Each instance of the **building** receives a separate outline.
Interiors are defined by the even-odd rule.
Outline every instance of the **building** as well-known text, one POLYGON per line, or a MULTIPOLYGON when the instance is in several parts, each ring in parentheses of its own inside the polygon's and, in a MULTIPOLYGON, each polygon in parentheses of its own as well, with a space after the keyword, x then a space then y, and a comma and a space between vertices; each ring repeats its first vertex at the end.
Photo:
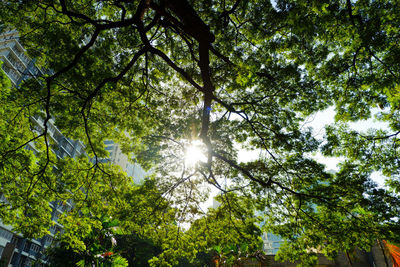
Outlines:
POLYGON ((105 144, 105 148, 109 153, 109 158, 103 159, 102 158, 101 162, 109 162, 112 164, 118 165, 122 170, 122 171, 126 172, 129 177, 132 177, 134 183, 137 184, 143 183, 144 178, 149 174, 141 168, 139 164, 132 163, 128 156, 123 153, 120 145, 115 143, 111 140, 107 140, 103 143, 105 144))
POLYGON ((3 63, 2 68, 6 74, 10 79, 14 86, 17 86, 24 80, 31 77, 36 77, 43 74, 41 70, 35 66, 34 61, 25 55, 25 50, 19 42, 18 39, 18 34, 16 30, 10 30, 0 34, 0 59, 3 63))
POLYGON ((262 237, 263 243, 263 249, 267 256, 268 255, 276 255, 280 247, 283 243, 284 241, 280 236, 270 233, 263 233, 262 237))
MULTIPOLYGON (((0 259, 10 266, 32 266, 33 262, 41 256, 41 251, 51 244, 56 233, 62 231, 62 226, 57 221, 60 215, 67 210, 72 209, 72 202, 63 203, 53 202, 48 204, 52 207, 52 219, 55 224, 49 229, 50 233, 42 238, 29 240, 23 237, 20 233, 14 232, 11 226, 3 224, 0 219, 0 259)), ((0 59, 3 63, 2 68, 11 81, 14 86, 18 87, 21 82, 26 79, 43 75, 43 71, 35 66, 34 61, 25 55, 25 50, 18 41, 18 34, 14 29, 0 34, 0 59)), ((55 145, 52 149, 59 158, 68 157, 75 157, 84 153, 84 145, 79 141, 72 140, 64 136, 57 128, 54 124, 54 120, 50 119, 47 125, 49 133, 49 137, 54 141, 55 145)), ((44 120, 39 116, 30 117, 35 131, 40 132, 44 131, 44 120)), ((29 144, 24 148, 35 151, 34 144, 29 144)), ((0 201, 7 201, 2 194, 0 196, 0 201)))
MULTIPOLYGON (((34 262, 42 256, 41 252, 52 243, 55 235, 63 229, 62 225, 57 222, 62 213, 71 210, 73 203, 69 202, 65 203, 56 202, 49 203, 52 209, 52 218, 54 225, 49 229, 50 234, 38 239, 29 240, 23 237, 20 233, 14 232, 11 226, 3 224, 0 219, 0 259, 9 264, 8 266, 32 266, 34 262)), ((17 30, 10 30, 0 34, 0 59, 3 63, 2 68, 11 81, 14 86, 18 87, 22 81, 40 76, 45 73, 34 65, 35 61, 25 55, 25 50, 19 42, 17 30)), ((47 124, 49 136, 56 145, 52 148, 58 158, 71 157, 76 157, 85 153, 83 143, 77 140, 72 140, 64 136, 54 124, 53 119, 50 119, 47 124)), ((117 165, 131 177, 134 182, 138 184, 142 182, 147 174, 139 165, 129 161, 127 156, 123 154, 120 146, 111 141, 105 141, 106 149, 110 153, 110 157, 106 159, 102 159, 102 162, 109 162, 117 165)), ((41 116, 37 115, 30 118, 32 122, 35 131, 40 132, 44 130, 44 122, 41 116)), ((29 144, 24 148, 35 151, 34 144, 29 144)), ((0 201, 7 201, 1 194, 0 201)))
MULTIPOLYGON (((11 264, 8 266, 22 266, 20 267, 30 266, 41 256, 41 252, 52 243, 55 235, 63 229, 62 225, 57 222, 59 217, 63 212, 68 211, 72 208, 72 202, 63 203, 55 201, 50 203, 49 204, 52 209, 51 219, 54 221, 54 225, 49 229, 50 233, 42 238, 36 239, 26 239, 19 233, 13 231, 11 226, 3 224, 0 219, 0 259, 11 264)), ((75 157, 84 153, 84 145, 79 141, 75 141, 65 137, 54 125, 51 119, 48 124, 49 135, 55 142, 56 145, 53 150, 58 158, 69 157, 75 157)), ((39 116, 30 118, 35 126, 35 130, 39 132, 43 130, 43 121, 39 116)), ((29 143, 25 148, 35 151, 35 147, 29 143)), ((0 201, 7 201, 1 194, 0 201)))

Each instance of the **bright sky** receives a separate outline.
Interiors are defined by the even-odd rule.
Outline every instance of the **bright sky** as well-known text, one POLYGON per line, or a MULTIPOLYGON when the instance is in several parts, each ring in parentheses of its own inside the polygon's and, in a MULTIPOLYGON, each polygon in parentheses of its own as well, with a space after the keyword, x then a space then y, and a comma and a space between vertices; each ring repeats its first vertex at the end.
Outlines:
MULTIPOLYGON (((326 125, 334 123, 334 116, 335 114, 334 107, 331 107, 323 111, 318 112, 310 117, 304 125, 304 127, 312 127, 315 137, 322 139, 325 131, 324 128, 326 125)), ((371 128, 388 129, 388 124, 381 122, 377 122, 374 118, 367 120, 349 124, 352 129, 359 131, 365 131, 371 128)), ((321 153, 316 153, 313 158, 322 163, 326 165, 326 170, 330 170, 334 171, 338 170, 337 164, 342 160, 339 158, 330 158, 322 156, 321 153)), ((246 162, 257 159, 259 157, 260 151, 252 151, 240 149, 238 155, 238 160, 241 162, 246 162)), ((372 179, 377 183, 379 187, 384 187, 384 177, 377 172, 376 172, 371 175, 372 179)), ((218 189, 212 188, 210 196, 212 196, 203 206, 202 204, 202 208, 211 207, 213 203, 213 197, 218 193, 218 189)), ((381 110, 377 109, 372 112, 376 113, 381 110)))
MULTIPOLYGON (((315 136, 318 138, 322 138, 324 134, 324 129, 325 125, 332 124, 334 121, 334 113, 335 115, 334 107, 331 107, 323 111, 318 112, 310 118, 309 123, 305 126, 309 126, 313 127, 315 136)), ((359 131, 366 131, 370 128, 384 129, 388 129, 388 124, 383 122, 379 122, 372 118, 370 119, 361 121, 354 123, 349 123, 349 126, 353 129, 359 131)), ((319 153, 317 153, 314 158, 318 161, 326 165, 328 170, 332 170, 334 171, 338 169, 337 166, 341 159, 339 158, 331 158, 324 157, 319 153)), ((377 172, 376 172, 371 175, 371 177, 380 187, 384 187, 384 177, 377 172)), ((372 111, 374 115, 381 110, 374 109, 372 111)))

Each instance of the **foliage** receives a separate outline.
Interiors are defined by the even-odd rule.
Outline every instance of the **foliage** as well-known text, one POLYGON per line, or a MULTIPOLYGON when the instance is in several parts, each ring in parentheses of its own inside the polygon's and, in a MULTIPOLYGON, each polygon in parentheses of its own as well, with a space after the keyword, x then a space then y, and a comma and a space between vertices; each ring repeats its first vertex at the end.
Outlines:
POLYGON ((245 266, 252 260, 257 262, 259 266, 269 266, 270 262, 266 257, 262 251, 256 251, 252 253, 248 253, 248 249, 247 244, 241 244, 241 246, 228 246, 222 249, 218 246, 216 249, 218 253, 214 255, 213 260, 215 267, 224 266, 245 266))
POLYGON ((128 260, 129 266, 148 266, 148 261, 161 253, 161 248, 154 245, 151 240, 148 240, 140 238, 134 233, 127 235, 116 235, 116 241, 117 245, 115 249, 120 252, 121 256, 128 260))
MULTIPOLYGON (((0 71, 0 87, 2 91, 2 93, 7 94, 7 91, 11 88, 11 84, 7 77, 2 69, 0 71)), ((0 66, 2 66, 2 63, 0 63, 0 66)))
POLYGON ((116 253, 114 253, 115 250, 113 242, 115 242, 114 233, 113 229, 118 225, 117 221, 104 218, 98 218, 101 223, 101 228, 97 229, 95 228, 88 232, 83 240, 85 246, 85 250, 80 251, 75 248, 72 248, 70 244, 63 235, 59 237, 59 243, 49 248, 46 252, 48 264, 51 266, 105 266, 121 267, 128 266, 128 261, 116 253))
POLYGON ((103 229, 98 218, 106 216, 119 220, 122 232, 133 233, 163 250, 148 262, 155 267, 177 265, 182 257, 194 262, 198 252, 208 253, 212 247, 247 244, 250 250, 257 250, 259 231, 272 231, 288 240, 277 257, 283 260, 302 260, 309 265, 315 248, 332 258, 340 251, 353 251, 355 247, 368 249, 377 238, 400 243, 397 219, 400 206, 398 195, 400 188, 398 163, 400 123, 399 94, 400 59, 398 1, 379 0, 333 1, 280 0, 276 1, 209 1, 171 0, 101 1, 94 0, 22 1, 0 1, 0 23, 18 30, 21 42, 39 67, 52 70, 42 77, 34 77, 15 88, 2 85, 0 100, 0 189, 8 201, 0 206, 1 219, 29 237, 44 235, 51 224, 48 202, 73 200, 77 207, 63 217, 65 243, 77 251, 88 249, 84 241, 91 232, 103 229), (102 163, 101 159, 109 156, 102 142, 109 138, 122 145, 124 152, 154 174, 142 187, 136 186, 117 167, 102 163), (84 142, 87 155, 74 159, 58 159, 52 149, 56 142, 49 137, 48 120, 53 120, 59 129, 69 137, 84 142), (331 106, 335 107, 335 124, 327 126, 323 139, 313 135, 312 129, 305 126, 310 116, 331 106), (202 142, 206 160, 189 167, 183 158, 189 143, 202 142), (209 197, 210 187, 220 190, 222 208, 206 212, 199 205, 209 197), (385 129, 355 131, 349 123, 372 118, 387 124, 385 129), (319 152, 328 157, 342 158, 335 173, 328 172, 312 155, 319 152), (370 177, 376 171, 385 177, 386 188, 378 187, 370 177), (239 161, 238 152, 244 148, 259 156, 239 161), (42 131, 34 127, 33 116, 42 118, 42 131), (183 226, 189 223, 193 224, 186 232, 183 226), (24 149, 27 144, 34 145, 34 149, 24 149), (259 211, 260 219, 255 216, 254 210, 259 211))

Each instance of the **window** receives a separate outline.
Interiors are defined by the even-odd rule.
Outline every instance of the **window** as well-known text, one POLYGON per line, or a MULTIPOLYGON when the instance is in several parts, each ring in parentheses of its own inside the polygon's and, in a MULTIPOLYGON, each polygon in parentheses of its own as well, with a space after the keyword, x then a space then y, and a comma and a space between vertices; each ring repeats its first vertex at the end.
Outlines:
POLYGON ((49 123, 47 124, 49 133, 53 134, 55 131, 55 127, 51 124, 49 123))
POLYGON ((32 244, 28 241, 26 241, 24 245, 23 251, 28 252, 29 252, 31 245, 32 244))
POLYGON ((84 153, 84 147, 79 143, 77 144, 75 150, 76 148, 76 153, 79 155, 83 153, 84 153))
POLYGON ((4 229, 0 228, 0 237, 1 237, 9 241, 12 239, 13 235, 12 233, 4 229))
POLYGON ((52 220, 57 221, 59 217, 62 213, 57 211, 58 210, 56 210, 53 215, 53 216, 52 220))
POLYGON ((7 57, 7 58, 11 63, 12 65, 16 67, 19 72, 22 72, 24 69, 24 67, 22 63, 20 63, 18 59, 14 57, 10 52, 7 57))
POLYGON ((18 242, 18 237, 16 236, 12 236, 11 241, 10 241, 12 244, 16 244, 17 246, 18 242))
POLYGON ((56 230, 56 226, 54 225, 52 226, 51 226, 49 230, 50 230, 50 233, 55 234, 56 230))
POLYGON ((33 129, 37 131, 38 133, 42 133, 43 132, 43 128, 39 125, 34 125, 33 129))
POLYGON ((20 77, 19 73, 17 73, 14 69, 7 66, 3 64, 3 66, 2 67, 5 72, 15 81, 17 81, 20 77))
POLYGON ((61 150, 57 150, 56 155, 57 153, 57 157, 58 155, 61 159, 62 157, 63 159, 65 152, 61 150))
POLYGON ((37 245, 32 243, 31 246, 30 250, 36 253, 40 251, 40 246, 37 245))
POLYGON ((67 141, 66 140, 64 147, 66 151, 70 154, 72 154, 73 150, 73 146, 67 141))
POLYGON ((39 71, 37 67, 33 67, 31 71, 34 77, 35 76, 39 73, 39 71))
POLYGON ((57 142, 61 143, 61 142, 63 139, 63 137, 60 133, 56 132, 55 131, 54 138, 57 142))
POLYGON ((52 243, 53 239, 51 236, 47 235, 45 238, 45 245, 50 245, 52 243))

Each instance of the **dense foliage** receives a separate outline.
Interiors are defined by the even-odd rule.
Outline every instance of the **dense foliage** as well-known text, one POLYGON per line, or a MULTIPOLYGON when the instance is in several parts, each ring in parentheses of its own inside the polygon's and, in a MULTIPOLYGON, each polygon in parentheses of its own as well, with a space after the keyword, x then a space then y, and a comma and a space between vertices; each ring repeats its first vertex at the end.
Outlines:
POLYGON ((162 248, 162 252, 149 261, 154 265, 177 265, 182 257, 192 261, 200 251, 209 252, 212 248, 243 244, 253 251, 260 249, 260 231, 273 231, 288 240, 277 256, 282 259, 301 260, 306 264, 313 264, 315 249, 332 257, 339 251, 352 251, 355 247, 366 249, 377 239, 399 242, 399 178, 400 88, 399 1, 378 0, 332 1, 279 0, 271 1, 108 0, 0 1, 0 16, 3 26, 17 29, 22 43, 38 66, 50 70, 49 74, 31 79, 15 89, 1 83, 0 110, 0 189, 8 201, 0 206, 1 219, 28 236, 42 236, 51 224, 48 202, 72 199, 77 207, 62 218, 69 245, 76 250, 86 250, 84 240, 93 228, 101 229, 100 217, 107 215, 119 220, 123 231, 134 233, 162 248), (143 186, 136 186, 115 167, 100 163, 100 159, 108 156, 103 144, 104 139, 112 139, 123 146, 124 151, 154 174, 143 186), (58 159, 54 154, 47 124, 51 118, 67 137, 84 141, 87 155, 77 159, 58 159), (324 139, 317 139, 305 124, 309 116, 331 106, 336 107, 335 123, 326 127, 324 139), (200 142, 207 159, 190 167, 183 158, 188 144, 200 142), (357 132, 348 123, 371 118, 373 112, 376 120, 387 122, 388 128, 357 132), (203 211, 200 203, 207 200, 210 187, 220 190, 222 206, 217 210, 203 211), (330 172, 312 156, 317 152, 342 159, 336 173, 330 172), (238 160, 238 152, 243 149, 252 151, 259 157, 244 162, 238 160), (33 130, 30 119, 33 115, 42 116, 44 131, 33 130), (386 188, 379 187, 370 178, 374 171, 384 175, 386 188), (35 143, 36 152, 23 149, 29 143, 35 143), (192 222, 192 227, 186 231, 184 226, 192 222))

